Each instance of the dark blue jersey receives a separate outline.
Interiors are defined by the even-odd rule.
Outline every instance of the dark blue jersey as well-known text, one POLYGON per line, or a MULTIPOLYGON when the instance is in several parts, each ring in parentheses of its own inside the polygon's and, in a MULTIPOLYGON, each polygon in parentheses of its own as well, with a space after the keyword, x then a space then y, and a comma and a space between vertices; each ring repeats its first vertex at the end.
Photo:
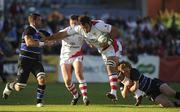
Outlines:
POLYGON ((41 58, 42 48, 40 47, 30 47, 25 44, 25 38, 24 40, 25 35, 27 35, 31 38, 36 41, 40 41, 41 38, 38 32, 33 27, 29 26, 24 30, 24 31, 22 35, 22 39, 20 47, 20 57, 22 58, 26 58, 35 60, 39 60, 37 61, 41 60, 41 58))
POLYGON ((133 68, 132 68, 130 72, 130 79, 133 81, 139 81, 139 88, 140 90, 145 92, 145 93, 149 92, 151 86, 152 80, 151 78, 147 77, 138 71, 137 69, 133 68))

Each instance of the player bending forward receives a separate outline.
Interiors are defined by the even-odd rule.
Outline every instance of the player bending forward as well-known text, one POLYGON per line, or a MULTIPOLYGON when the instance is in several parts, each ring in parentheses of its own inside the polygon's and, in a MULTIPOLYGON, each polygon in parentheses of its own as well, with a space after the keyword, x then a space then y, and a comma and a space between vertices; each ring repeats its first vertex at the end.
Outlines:
MULTIPOLYGON (((134 97, 136 100, 135 106, 139 106, 141 104, 142 100, 142 99, 145 95, 146 94, 142 91, 138 89, 133 92, 135 95, 134 97)), ((118 76, 118 80, 120 87, 120 91, 123 91, 125 83, 129 81, 130 81, 130 79, 122 75, 121 74, 120 72, 118 76)))
POLYGON ((85 16, 80 16, 78 19, 79 25, 70 28, 65 31, 56 33, 49 38, 49 40, 52 40, 61 39, 61 40, 77 33, 83 36, 83 37, 86 42, 94 47, 96 47, 101 54, 104 61, 106 65, 107 71, 109 78, 110 85, 111 89, 111 91, 106 94, 108 98, 112 99, 113 101, 117 100, 117 93, 116 95, 117 89, 117 77, 118 73, 117 69, 117 65, 119 61, 118 55, 119 53, 118 45, 116 41, 113 41, 113 37, 116 37, 117 35, 117 28, 114 27, 108 24, 107 24, 100 20, 91 20, 89 17, 85 16))
POLYGON ((121 91, 123 98, 126 98, 128 95, 129 91, 133 91, 133 92, 137 90, 138 89, 142 91, 148 96, 157 104, 158 104, 162 107, 180 107, 180 105, 176 102, 170 101, 167 96, 171 96, 179 100, 180 100, 180 92, 177 92, 173 89, 167 85, 167 84, 160 80, 155 78, 153 79, 147 77, 140 73, 136 68, 132 68, 130 64, 127 62, 123 61, 119 64, 118 69, 121 73, 121 75, 122 75, 130 79, 130 81, 126 81, 124 84, 124 88, 122 92, 121 91))

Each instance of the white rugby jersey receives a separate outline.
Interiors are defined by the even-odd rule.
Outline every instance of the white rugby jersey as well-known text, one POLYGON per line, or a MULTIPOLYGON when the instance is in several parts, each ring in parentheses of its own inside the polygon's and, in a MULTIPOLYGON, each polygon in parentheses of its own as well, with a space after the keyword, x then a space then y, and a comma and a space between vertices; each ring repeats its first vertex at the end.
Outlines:
POLYGON ((74 27, 70 28, 67 30, 66 30, 68 34, 68 35, 72 35, 73 34, 78 33, 82 35, 83 35, 83 37, 86 42, 91 44, 97 48, 99 52, 101 52, 103 48, 101 48, 99 43, 98 40, 99 36, 103 33, 105 32, 110 33, 111 31, 112 26, 108 24, 107 24, 104 22, 100 20, 92 20, 92 24, 91 31, 87 33, 85 32, 84 31, 80 26, 81 25, 78 25, 74 27))
MULTIPOLYGON (((75 33, 63 39, 62 42, 61 53, 60 57, 63 58, 70 59, 68 58, 75 57, 81 55, 82 55, 81 47, 82 47, 84 39, 81 37, 83 36, 77 33, 75 33)), ((69 27, 68 27, 64 29, 59 31, 59 32, 68 31, 66 30, 71 29, 70 25, 69 27)))

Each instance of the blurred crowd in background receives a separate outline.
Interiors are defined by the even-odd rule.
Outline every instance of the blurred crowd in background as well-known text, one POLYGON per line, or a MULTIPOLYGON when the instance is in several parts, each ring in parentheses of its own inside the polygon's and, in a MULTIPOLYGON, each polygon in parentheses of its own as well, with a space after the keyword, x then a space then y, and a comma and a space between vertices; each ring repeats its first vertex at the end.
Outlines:
MULTIPOLYGON (((107 24, 115 25, 119 29, 119 33, 117 39, 117 40, 122 42, 125 50, 124 53, 132 58, 138 55, 156 55, 161 57, 172 56, 180 55, 180 28, 177 24, 180 22, 179 18, 177 19, 176 15, 172 15, 168 18, 169 20, 168 24, 164 23, 160 14, 155 20, 150 17, 140 17, 142 16, 134 17, 130 17, 127 19, 120 17, 111 17, 111 15, 105 14, 101 17, 97 17, 94 15, 92 15, 85 11, 84 14, 90 16, 95 19, 100 19, 104 20, 107 24)), ((56 8, 65 6, 67 4, 58 4, 55 2, 50 4, 44 0, 40 0, 36 3, 26 1, 26 4, 20 2, 16 2, 16 0, 14 0, 12 3, 7 5, 5 11, 0 13, 0 50, 3 51, 6 56, 11 56, 19 53, 18 46, 19 48, 22 33, 24 29, 28 24, 27 20, 27 16, 30 11, 36 10, 35 7, 46 8, 51 8, 56 9, 56 8), (27 7, 31 7, 27 10, 27 7)), ((54 11, 50 13, 41 14, 43 15, 43 29, 48 31, 50 34, 55 33, 69 25, 68 16, 64 16, 60 11, 54 11)), ((60 54, 61 42, 52 47, 45 48, 44 54, 60 54)), ((91 49, 85 44, 83 47, 85 54, 99 55, 96 49, 91 49)), ((36 2, 36 0, 33 1, 36 2)))

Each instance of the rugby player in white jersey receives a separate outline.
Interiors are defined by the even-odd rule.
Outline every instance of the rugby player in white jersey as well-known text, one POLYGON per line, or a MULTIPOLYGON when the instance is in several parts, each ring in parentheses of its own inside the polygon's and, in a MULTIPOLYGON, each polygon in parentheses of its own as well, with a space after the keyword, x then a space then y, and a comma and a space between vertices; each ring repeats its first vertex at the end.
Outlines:
POLYGON ((111 90, 110 92, 107 92, 106 96, 114 101, 118 100, 117 99, 117 76, 118 72, 117 69, 117 65, 119 61, 119 51, 117 42, 113 39, 117 36, 117 28, 104 22, 100 20, 92 20, 87 16, 80 16, 78 19, 79 25, 72 27, 65 31, 56 33, 50 36, 49 41, 60 39, 61 40, 68 37, 69 36, 77 33, 83 36, 84 40, 88 43, 97 48, 98 50, 101 54, 104 61, 105 62, 110 84, 111 90))
MULTIPOLYGON (((79 83, 79 88, 83 97, 83 101, 85 105, 89 105, 89 101, 87 95, 87 84, 84 78, 83 73, 83 67, 82 63, 83 59, 82 47, 84 40, 82 36, 83 35, 78 34, 75 34, 68 36, 62 40, 62 45, 60 57, 60 63, 62 74, 65 84, 65 85, 70 93, 73 95, 73 98, 71 102, 71 105, 76 105, 78 100, 79 99, 81 95, 78 92, 75 86, 72 81, 72 74, 73 70, 74 70, 76 77, 79 83)), ((69 22, 70 26, 62 30, 59 31, 61 32, 66 31, 70 29, 76 25, 78 24, 78 16, 76 15, 72 15, 70 18, 69 22)))

